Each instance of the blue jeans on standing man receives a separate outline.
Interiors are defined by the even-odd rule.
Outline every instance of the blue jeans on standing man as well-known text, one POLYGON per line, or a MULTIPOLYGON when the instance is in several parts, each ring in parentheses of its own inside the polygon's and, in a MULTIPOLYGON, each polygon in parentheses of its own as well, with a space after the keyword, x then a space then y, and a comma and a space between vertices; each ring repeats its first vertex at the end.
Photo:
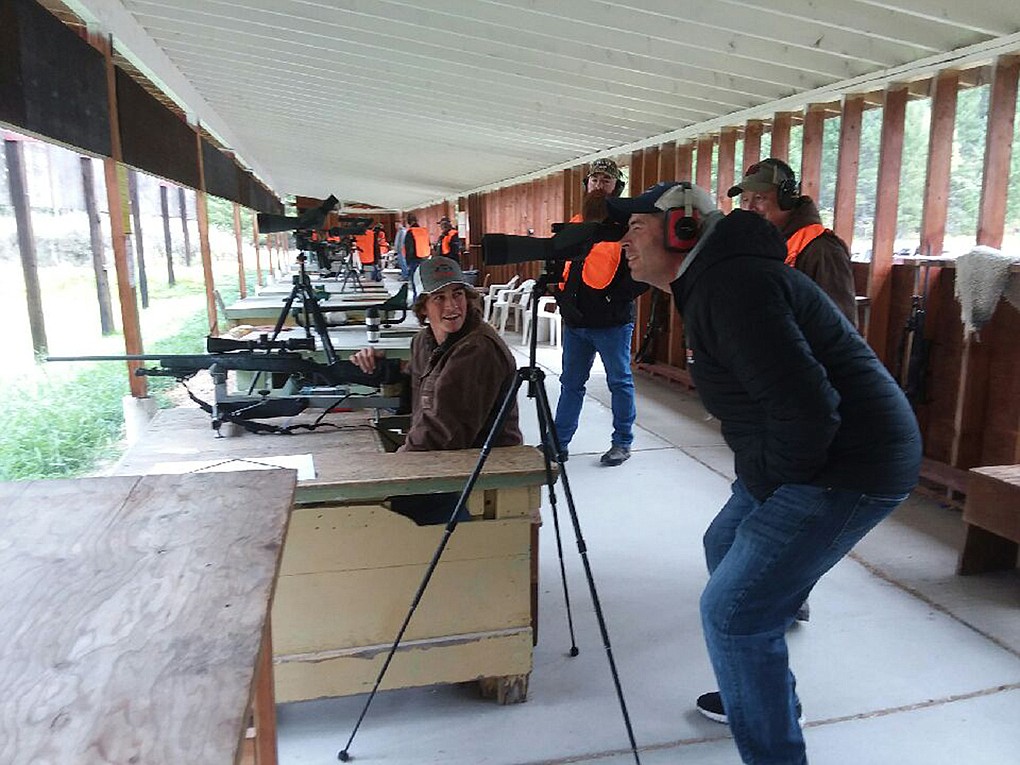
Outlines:
POLYGON ((700 601, 704 634, 730 728, 743 761, 760 765, 797 765, 807 762, 803 736, 799 725, 794 676, 790 670, 785 635, 797 610, 819 578, 837 563, 869 531, 903 501, 907 496, 870 495, 855 491, 785 483, 764 501, 756 500, 739 479, 732 485, 732 494, 703 537, 710 577, 700 601))
POLYGON ((633 440, 632 426, 636 418, 635 397, 630 354, 634 326, 632 322, 619 326, 604 328, 582 328, 563 325, 562 371, 560 377, 561 390, 554 420, 560 448, 566 450, 577 428, 587 384, 596 353, 600 356, 607 375, 607 383, 610 391, 613 422, 612 444, 630 448, 633 440))

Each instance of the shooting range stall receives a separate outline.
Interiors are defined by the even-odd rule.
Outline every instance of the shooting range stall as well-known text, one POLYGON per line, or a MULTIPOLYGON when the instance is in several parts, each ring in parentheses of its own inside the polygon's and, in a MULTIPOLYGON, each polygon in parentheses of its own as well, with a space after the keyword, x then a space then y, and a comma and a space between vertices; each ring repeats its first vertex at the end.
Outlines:
POLYGON ((0 544, 0 577, 6 588, 0 603, 0 762, 11 765, 46 762, 187 763, 276 765, 276 735, 268 616, 294 493, 294 471, 162 475, 0 483, 0 504, 4 509, 4 544, 0 544), (254 716, 256 738, 248 740, 249 712, 254 716))
MULTIPOLYGON (((167 462, 201 463, 308 454, 314 459, 315 478, 299 479, 272 612, 276 700, 282 702, 356 694, 370 690, 445 527, 420 527, 383 507, 387 496, 460 491, 478 459, 477 450, 386 454, 366 412, 328 415, 341 429, 282 437, 245 435, 238 438, 214 438, 206 413, 191 408, 163 410, 115 469, 118 474, 144 474, 167 469, 167 462)), ((534 612, 537 601, 537 513, 545 474, 542 453, 531 446, 494 449, 467 505, 473 519, 459 524, 386 675, 382 689, 479 680, 484 693, 504 704, 524 700, 532 664, 534 612)))

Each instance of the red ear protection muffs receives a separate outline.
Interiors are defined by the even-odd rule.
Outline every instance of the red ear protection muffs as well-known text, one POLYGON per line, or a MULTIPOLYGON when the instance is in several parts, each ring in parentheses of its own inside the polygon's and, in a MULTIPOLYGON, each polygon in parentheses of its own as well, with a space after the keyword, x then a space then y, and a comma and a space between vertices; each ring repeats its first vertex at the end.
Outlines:
POLYGON ((698 211, 694 209, 689 195, 690 185, 685 183, 684 206, 670 208, 665 211, 664 219, 665 223, 665 245, 667 249, 675 251, 688 252, 697 244, 700 231, 700 217, 698 211))

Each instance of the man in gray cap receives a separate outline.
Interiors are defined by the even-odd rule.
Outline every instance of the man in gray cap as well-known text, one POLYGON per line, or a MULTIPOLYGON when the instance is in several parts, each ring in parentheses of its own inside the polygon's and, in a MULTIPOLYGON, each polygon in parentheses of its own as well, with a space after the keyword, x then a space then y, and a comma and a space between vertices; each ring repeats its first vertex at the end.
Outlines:
MULTIPOLYGON (((649 288, 632 280, 618 241, 595 243, 583 260, 564 265, 563 279, 554 292, 563 322, 561 391, 556 410, 555 421, 560 457, 565 458, 572 438, 577 429, 587 383, 596 353, 601 357, 611 395, 613 426, 610 448, 600 458, 601 465, 616 466, 629 459, 636 411, 630 351, 634 327, 634 299, 649 288)), ((585 179, 585 194, 582 213, 573 217, 570 222, 602 221, 607 218, 606 200, 619 195, 625 186, 620 171, 613 159, 601 158, 593 162, 585 179)))
POLYGON ((832 300, 853 325, 857 327, 856 293, 849 250, 844 242, 832 231, 823 225, 816 204, 810 197, 800 194, 800 186, 793 171, 788 164, 779 159, 771 157, 749 166, 741 182, 728 190, 728 197, 741 196, 741 207, 761 215, 779 229, 786 241, 787 249, 786 263, 809 276, 832 300))

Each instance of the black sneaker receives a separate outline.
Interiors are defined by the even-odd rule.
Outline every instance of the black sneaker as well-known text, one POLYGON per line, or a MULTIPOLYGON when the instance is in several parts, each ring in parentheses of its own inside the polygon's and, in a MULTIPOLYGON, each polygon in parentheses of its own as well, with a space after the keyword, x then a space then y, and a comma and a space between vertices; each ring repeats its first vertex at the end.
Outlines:
MULTIPOLYGON (((696 702, 697 710, 702 714, 709 719, 722 724, 728 724, 728 721, 719 692, 711 692, 699 696, 696 702)), ((796 709, 798 717, 798 722, 801 726, 805 722, 801 705, 798 701, 796 709)))
POLYGON ((630 451, 629 447, 614 444, 606 453, 601 456, 600 461, 602 465, 611 466, 616 466, 621 464, 630 458, 630 451))

